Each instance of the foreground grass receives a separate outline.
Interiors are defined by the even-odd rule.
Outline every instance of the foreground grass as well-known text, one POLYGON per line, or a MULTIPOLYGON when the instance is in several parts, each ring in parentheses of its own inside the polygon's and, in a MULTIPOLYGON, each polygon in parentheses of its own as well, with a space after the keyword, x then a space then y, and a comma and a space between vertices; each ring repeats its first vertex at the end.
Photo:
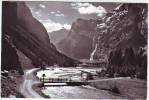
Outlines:
POLYGON ((113 92, 117 93, 128 98, 133 99, 146 99, 147 95, 147 81, 143 80, 135 79, 117 79, 115 80, 111 80, 99 81, 90 83, 90 85, 95 87, 99 89, 109 90, 113 92))

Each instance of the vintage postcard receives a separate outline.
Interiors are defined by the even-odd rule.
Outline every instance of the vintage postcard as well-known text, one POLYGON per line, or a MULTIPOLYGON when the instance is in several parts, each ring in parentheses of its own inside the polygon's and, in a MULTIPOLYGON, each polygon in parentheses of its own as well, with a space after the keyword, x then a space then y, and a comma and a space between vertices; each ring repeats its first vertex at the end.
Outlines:
POLYGON ((147 99, 147 70, 148 26, 148 2, 104 2, 88 0, 83 2, 78 0, 60 1, 52 0, 54 1, 15 1, 9 0, 7 1, 2 1, 1 8, 2 8, 1 19, 1 86, 1 98, 36 98, 65 99, 147 99))

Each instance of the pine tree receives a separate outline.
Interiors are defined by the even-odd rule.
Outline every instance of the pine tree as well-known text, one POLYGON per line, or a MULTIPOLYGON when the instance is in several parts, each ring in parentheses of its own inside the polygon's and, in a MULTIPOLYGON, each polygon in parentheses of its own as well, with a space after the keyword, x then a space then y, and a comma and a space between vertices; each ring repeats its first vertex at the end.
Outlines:
POLYGON ((109 60, 109 65, 113 65, 113 51, 111 51, 109 55, 108 62, 109 60))
POLYGON ((129 48, 129 61, 130 65, 134 65, 135 61, 135 56, 134 52, 132 48, 129 48))
POLYGON ((117 63, 117 50, 114 50, 116 51, 112 51, 114 52, 113 55, 112 61, 113 65, 115 65, 116 67, 117 63))
POLYGON ((146 54, 144 55, 145 50, 144 50, 141 48, 138 53, 136 57, 136 61, 137 65, 136 63, 137 67, 137 71, 136 69, 137 76, 138 78, 145 79, 147 78, 147 55, 146 54))
POLYGON ((126 48, 125 50, 124 59, 124 65, 129 65, 127 66, 131 65, 134 65, 135 61, 135 55, 133 50, 130 46, 130 48, 126 48))
POLYGON ((117 52, 117 66, 119 66, 119 68, 122 64, 122 52, 120 48, 117 52))

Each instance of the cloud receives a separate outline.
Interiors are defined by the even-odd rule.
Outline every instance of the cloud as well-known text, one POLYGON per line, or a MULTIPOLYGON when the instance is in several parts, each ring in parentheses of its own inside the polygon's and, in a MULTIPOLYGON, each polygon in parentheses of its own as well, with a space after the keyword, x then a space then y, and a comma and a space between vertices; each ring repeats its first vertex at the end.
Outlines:
POLYGON ((36 16, 41 17, 43 15, 39 12, 41 11, 37 11, 35 12, 36 16))
POLYGON ((64 14, 55 14, 55 16, 62 17, 63 16, 64 18, 64 14))
POLYGON ((97 7, 90 3, 72 3, 71 6, 75 9, 81 14, 97 14, 97 16, 103 16, 106 12, 105 8, 104 8, 101 6, 99 6, 97 7))
POLYGON ((67 24, 63 24, 56 22, 55 22, 51 20, 40 20, 41 24, 42 22, 48 33, 49 32, 56 31, 64 28, 68 30, 71 28, 71 25, 67 24))
POLYGON ((59 11, 57 11, 57 13, 62 13, 59 11))
POLYGON ((55 12, 53 11, 51 11, 50 14, 55 14, 55 12))
POLYGON ((77 7, 85 7, 86 5, 86 7, 91 5, 89 4, 91 3, 71 3, 71 6, 79 8, 77 7))
POLYGON ((71 25, 67 24, 64 24, 63 27, 68 30, 72 29, 71 28, 71 25))
POLYGON ((45 8, 45 5, 41 4, 38 5, 42 8, 45 8))
POLYGON ((57 17, 63 17, 66 16, 59 11, 55 11, 57 12, 52 11, 52 12, 49 13, 57 17))

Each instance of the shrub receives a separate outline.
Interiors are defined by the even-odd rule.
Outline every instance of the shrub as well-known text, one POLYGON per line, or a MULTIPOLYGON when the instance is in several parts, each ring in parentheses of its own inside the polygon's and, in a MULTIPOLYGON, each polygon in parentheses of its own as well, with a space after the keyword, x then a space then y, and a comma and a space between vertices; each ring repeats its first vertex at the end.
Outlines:
POLYGON ((115 85, 110 87, 110 91, 114 93, 120 94, 120 91, 116 84, 116 83, 113 84, 115 85))
POLYGON ((111 88, 111 91, 115 93, 120 94, 120 92, 118 88, 118 87, 115 86, 111 88))

